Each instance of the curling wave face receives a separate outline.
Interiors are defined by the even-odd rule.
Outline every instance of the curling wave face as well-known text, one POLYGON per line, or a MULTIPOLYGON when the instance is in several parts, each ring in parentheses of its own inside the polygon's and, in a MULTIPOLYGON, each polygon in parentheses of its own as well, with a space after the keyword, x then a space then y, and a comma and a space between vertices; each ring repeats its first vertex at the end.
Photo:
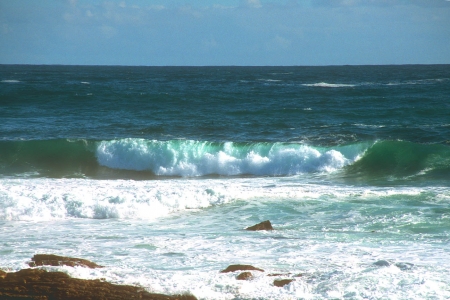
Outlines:
POLYGON ((364 142, 332 147, 317 147, 298 143, 264 142, 245 143, 197 141, 193 140, 171 140, 165 141, 131 138, 99 141, 87 140, 2 141, 0 149, 0 171, 3 177, 11 177, 91 178, 154 179, 167 177, 236 176, 289 176, 315 174, 330 176, 340 175, 367 180, 375 178, 386 178, 425 177, 429 180, 449 178, 450 172, 450 147, 439 144, 421 144, 399 141, 364 142))

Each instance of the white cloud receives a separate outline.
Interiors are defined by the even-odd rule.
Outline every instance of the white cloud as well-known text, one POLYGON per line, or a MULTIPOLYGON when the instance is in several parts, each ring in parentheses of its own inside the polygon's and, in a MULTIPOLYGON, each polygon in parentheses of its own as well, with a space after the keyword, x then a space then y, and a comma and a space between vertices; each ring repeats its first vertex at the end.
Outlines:
MULTIPOLYGON (((213 9, 224 10, 234 9, 237 7, 233 6, 228 6, 216 4, 215 3, 212 7, 213 9)), ((450 1, 450 0, 447 0, 449 1, 450 1)))
POLYGON ((12 31, 11 27, 7 24, 2 24, 0 31, 1 33, 5 35, 11 32, 12 32, 12 31))
POLYGON ((290 48, 291 44, 292 44, 291 40, 288 39, 281 36, 277 35, 266 44, 268 50, 284 50, 290 48))
POLYGON ((215 39, 213 38, 208 38, 210 39, 206 39, 202 40, 202 44, 205 49, 208 50, 215 48, 219 47, 218 46, 218 45, 215 39))
POLYGON ((261 0, 247 0, 247 4, 252 7, 257 8, 261 8, 262 6, 262 5, 260 1, 261 0))
POLYGON ((163 5, 153 5, 146 7, 150 10, 154 10, 159 11, 166 9, 167 8, 163 5))
POLYGON ((116 29, 113 27, 105 25, 104 25, 100 27, 100 29, 101 33, 107 38, 109 39, 115 36, 116 34, 116 29))
POLYGON ((193 16, 196 18, 201 18, 202 16, 202 14, 198 11, 191 8, 193 7, 187 6, 182 6, 184 7, 180 7, 179 10, 181 13, 193 16))

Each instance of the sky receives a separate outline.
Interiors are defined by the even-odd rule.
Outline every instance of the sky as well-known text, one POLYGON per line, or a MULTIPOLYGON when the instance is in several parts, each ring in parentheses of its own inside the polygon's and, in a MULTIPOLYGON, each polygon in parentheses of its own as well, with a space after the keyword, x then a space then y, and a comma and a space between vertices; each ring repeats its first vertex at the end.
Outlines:
POLYGON ((0 64, 57 64, 80 65, 216 66, 228 65, 261 66, 322 65, 438 64, 450 64, 450 0, 227 0, 10 0, 0 0, 0 64))

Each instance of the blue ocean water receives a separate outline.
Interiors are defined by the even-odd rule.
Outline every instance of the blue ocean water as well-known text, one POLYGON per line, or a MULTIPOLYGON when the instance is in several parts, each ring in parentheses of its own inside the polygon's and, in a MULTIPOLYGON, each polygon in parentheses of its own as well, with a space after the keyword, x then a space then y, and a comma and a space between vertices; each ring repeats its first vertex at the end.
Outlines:
POLYGON ((450 65, 287 67, 157 67, 0 65, 0 269, 12 270, 28 267, 26 263, 34 253, 50 253, 89 259, 108 267, 100 270, 54 267, 80 278, 105 278, 110 282, 138 285, 148 290, 163 293, 190 292, 200 299, 440 299, 450 298, 450 206, 450 65), (236 274, 218 273, 227 266, 238 263, 252 265, 265 269, 249 281, 235 280, 236 274), (275 230, 270 232, 247 232, 245 228, 267 219, 271 220, 275 230), (295 278, 291 284, 281 288, 272 285, 276 278, 295 278))

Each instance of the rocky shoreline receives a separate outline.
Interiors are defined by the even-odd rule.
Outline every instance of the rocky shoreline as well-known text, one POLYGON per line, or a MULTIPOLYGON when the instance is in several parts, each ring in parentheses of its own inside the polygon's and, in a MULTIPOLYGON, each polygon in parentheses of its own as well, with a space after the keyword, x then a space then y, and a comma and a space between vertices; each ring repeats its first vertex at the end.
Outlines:
MULTIPOLYGON (((32 257, 31 262, 28 263, 31 269, 25 269, 15 272, 5 272, 0 269, 0 299, 45 300, 125 300, 132 299, 155 300, 193 300, 198 299, 194 296, 189 294, 175 295, 169 295, 150 293, 139 287, 133 286, 112 284, 99 279, 94 280, 76 279, 62 272, 51 272, 35 267, 44 266, 61 266, 95 268, 104 268, 96 263, 84 259, 61 256, 50 254, 37 254, 32 257)), ((250 280, 254 277, 251 271, 264 272, 264 270, 248 265, 240 265, 238 264, 229 266, 219 273, 240 272, 236 277, 237 280, 250 280)), ((261 230, 273 230, 269 220, 245 229, 250 231, 261 230)), ((295 279, 274 279, 273 286, 281 287, 293 281, 295 279)), ((266 276, 277 276, 283 274, 269 274, 266 276)))

